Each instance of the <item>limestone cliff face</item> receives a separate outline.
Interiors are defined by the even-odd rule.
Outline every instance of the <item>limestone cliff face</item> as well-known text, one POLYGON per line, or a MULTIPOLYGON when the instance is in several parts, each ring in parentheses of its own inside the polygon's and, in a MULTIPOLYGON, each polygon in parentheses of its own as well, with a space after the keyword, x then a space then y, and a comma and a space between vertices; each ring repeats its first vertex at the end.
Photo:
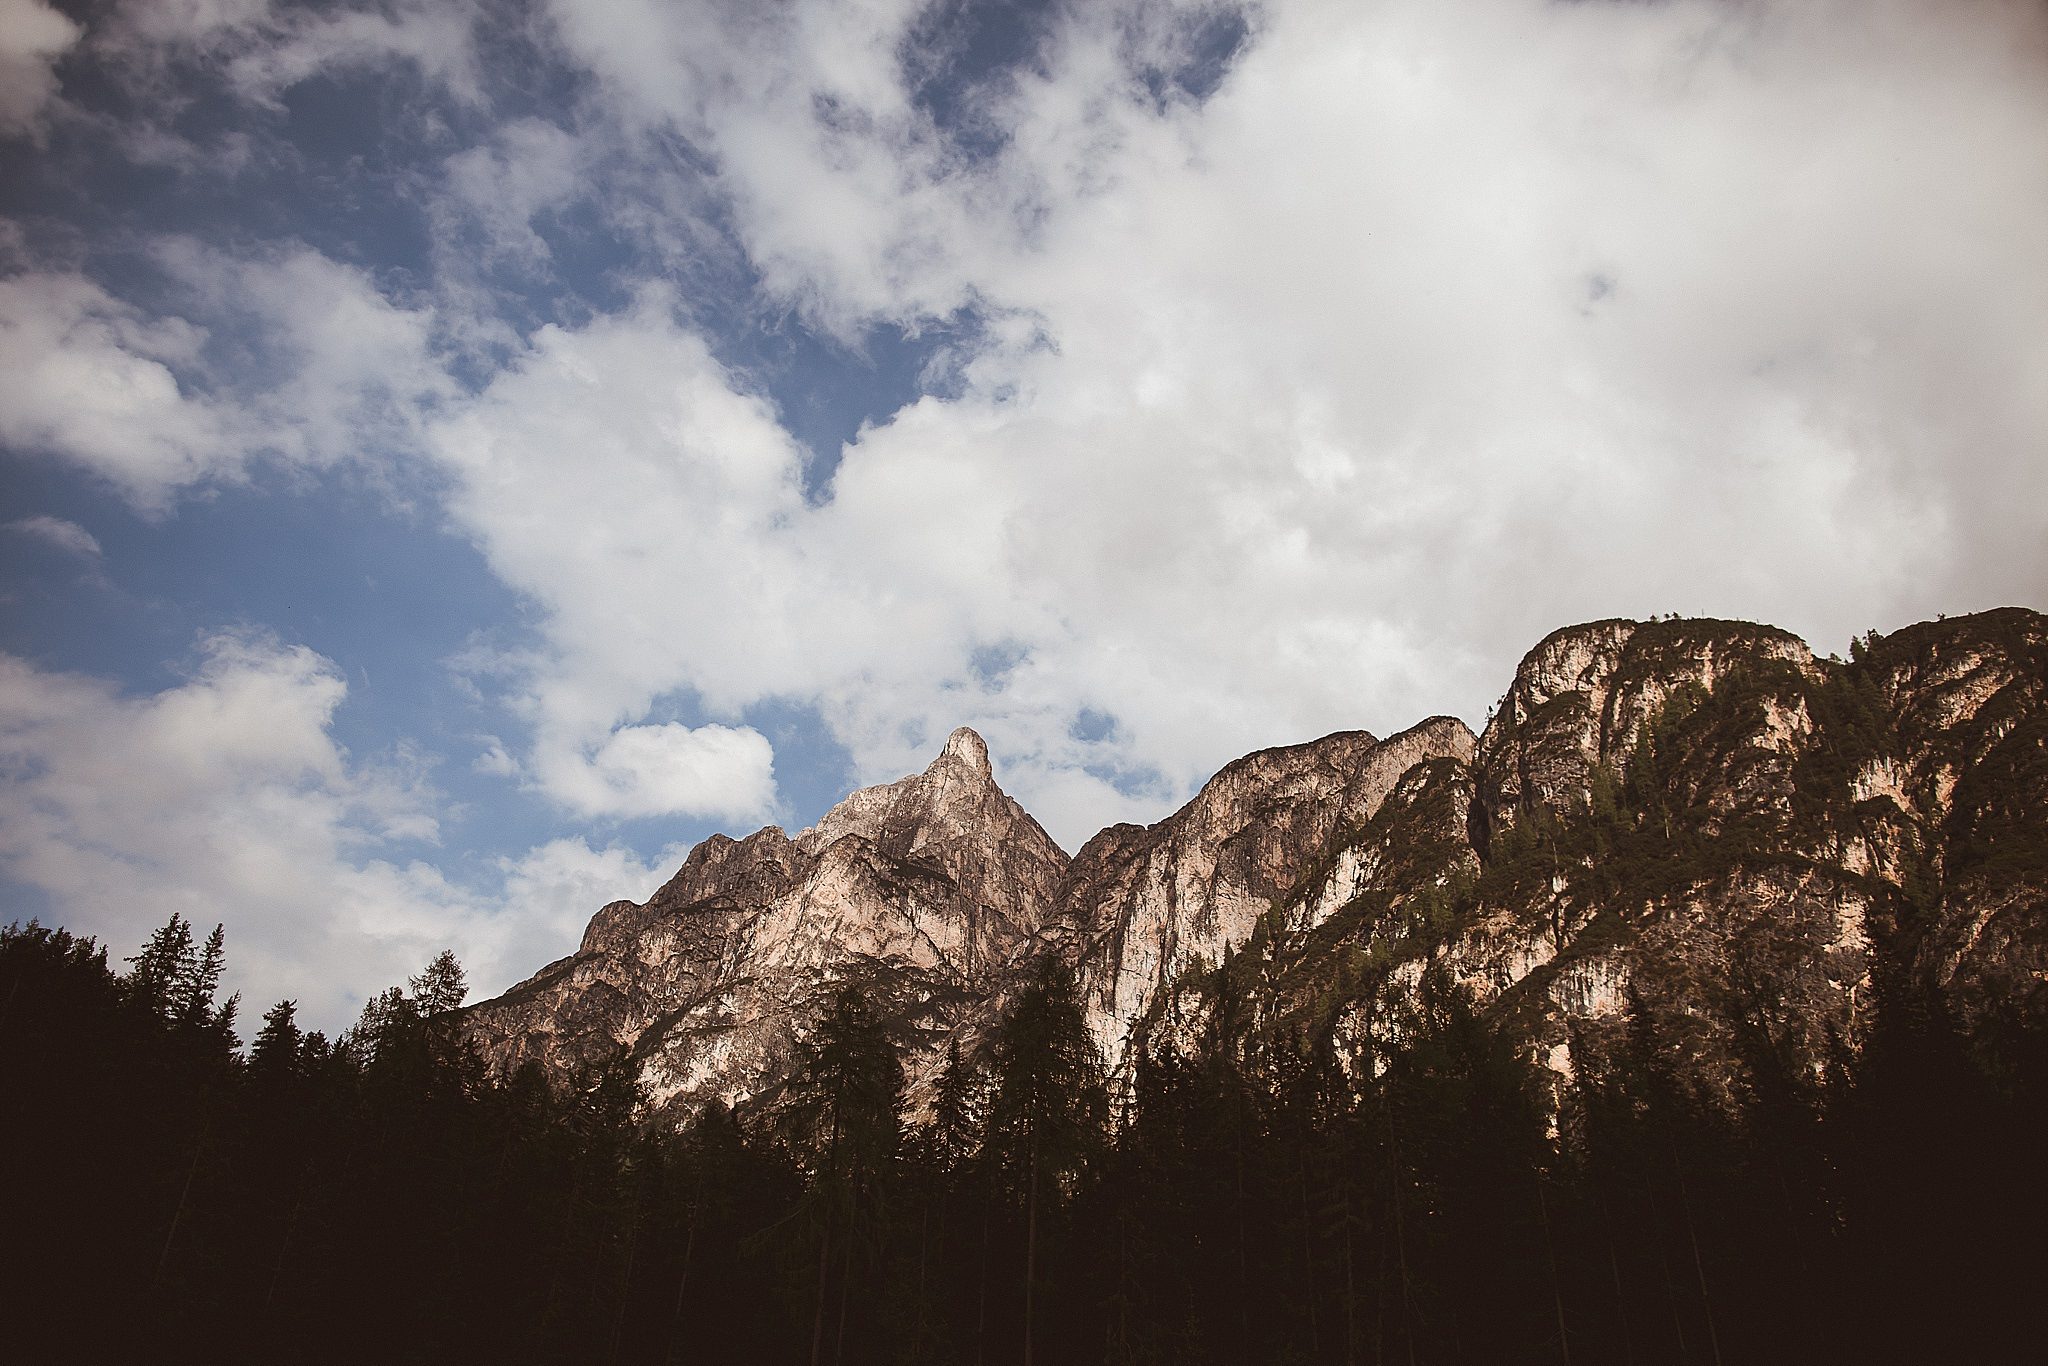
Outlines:
MULTIPOLYGON (((1555 631, 1527 655, 1479 741, 1482 813, 1487 828, 1509 828, 1523 811, 1539 806, 1561 811, 1584 799, 1603 766, 1615 779, 1623 776, 1648 723, 1677 695, 1692 690, 1710 693, 1721 678, 1780 665, 1809 680, 1819 677, 1813 656, 1805 643, 1785 632, 1748 623, 1712 621, 1637 622, 1605 621, 1555 631)), ((1746 738, 1747 745, 1786 754, 1806 720, 1795 712, 1773 716, 1770 729, 1746 738)))
POLYGON ((1195 963, 1214 964, 1246 943, 1259 921, 1288 893, 1336 833, 1367 821, 1407 769, 1431 757, 1472 754, 1473 737, 1461 721, 1441 717, 1383 743, 1366 732, 1342 732, 1307 744, 1259 752, 1226 767, 1180 810, 1150 829, 1116 826, 1083 847, 1061 891, 1061 921, 1086 928, 1076 963, 1091 1030, 1112 1067, 1122 1068, 1176 981, 1195 963))
POLYGON ((1903 931, 1915 950, 1917 970, 1947 989, 1960 1012, 1979 1016, 2048 1006, 2048 738, 2048 618, 2016 608, 1919 625, 1867 643, 1856 666, 1863 678, 1866 740, 1851 749, 1846 814, 1830 830, 1846 864, 1862 866, 1900 902, 1903 931))
POLYGON ((1760 1050, 1796 1068, 1857 1044, 1885 982, 1938 985, 1969 1019, 2048 1007, 2048 617, 2006 609, 1864 638, 1843 662, 1769 627, 1720 621, 1604 621, 1554 632, 1526 656, 1482 735, 1441 716, 1386 740, 1351 731, 1237 760, 1164 822, 1104 829, 1071 862, 994 782, 982 741, 960 730, 926 772, 854 794, 807 832, 707 840, 649 903, 605 906, 576 953, 465 1016, 470 1034, 498 1065, 534 1060, 561 1076, 627 1048, 659 1103, 772 1098, 826 992, 855 979, 888 1009, 919 1076, 948 1036, 973 1051, 1017 977, 1048 953, 1072 965, 1103 1061, 1124 1078, 1139 1047, 1191 1047, 1226 991, 1241 1040, 1332 1048, 1352 1067, 1373 1069, 1452 991, 1463 995, 1562 1076, 1573 1071, 1575 1047, 1613 1041, 1631 1011, 1649 1012, 1702 1088, 1732 1097, 1760 1050))
POLYGON ((626 1049, 658 1105, 745 1101, 779 1084, 810 1021, 838 981, 861 976, 891 999, 906 1029, 937 999, 983 990, 1040 928, 1069 860, 1029 815, 995 785, 984 743, 962 728, 925 772, 854 794, 793 840, 772 826, 740 842, 716 835, 694 849, 681 870, 643 906, 619 901, 598 912, 576 953, 465 1015, 466 1029, 490 1060, 506 1068, 531 1060, 563 1078, 626 1049))
POLYGON ((1684 1050, 1676 1062, 1708 1091, 1731 1099, 1760 1051, 1813 1068, 1863 1034, 1880 977, 1940 984, 1963 1013, 2048 1007, 2048 620, 2015 610, 1913 627, 1860 647, 1852 661, 1818 660, 1794 637, 1739 622, 1602 622, 1554 633, 1527 656, 1468 764, 1445 760, 1410 771, 1369 826, 1350 835, 1286 903, 1279 928, 1246 969, 1262 1028, 1337 1039, 1346 1055, 1369 1062, 1413 1028, 1435 990, 1462 990, 1563 1076, 1573 1069, 1572 1044, 1613 1043, 1629 1011, 1646 1011, 1684 1050))

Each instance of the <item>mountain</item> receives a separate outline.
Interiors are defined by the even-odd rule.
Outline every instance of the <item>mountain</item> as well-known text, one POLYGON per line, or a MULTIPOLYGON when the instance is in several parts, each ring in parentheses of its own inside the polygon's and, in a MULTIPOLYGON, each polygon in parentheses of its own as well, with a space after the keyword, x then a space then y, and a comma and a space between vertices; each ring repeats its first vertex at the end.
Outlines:
POLYGON ((1189 1046, 1206 1031, 1334 1049, 1349 1066, 1372 1068, 1445 993, 1459 993, 1558 1075, 1641 1016, 1680 1045, 1675 1065, 1731 1099, 1760 1050, 1814 1069, 1861 1043, 1880 992, 1935 986, 1969 1025, 2048 1010, 2048 621, 2015 607, 1859 638, 1848 660, 1818 657, 1798 638, 1770 627, 1716 620, 1600 621, 1556 631, 1527 654, 1482 733, 1440 716, 1384 741, 1354 730, 1236 760, 1161 823, 1104 829, 1070 860, 995 782, 981 738, 961 729, 924 773, 852 794, 809 831, 708 839, 645 906, 619 901, 598 912, 577 952, 462 1017, 469 1036, 501 1068, 531 1061, 562 1077, 624 1052, 659 1105, 771 1104, 825 998, 841 981, 858 981, 904 1047, 915 1091, 951 1040, 971 1054, 1012 987, 1048 954, 1072 969, 1103 1060, 1126 1078, 1144 1047, 1189 1046))
POLYGON ((896 1003, 897 1026, 916 1030, 924 1015, 980 994, 1012 972, 1045 920, 1069 860, 1037 823, 996 786, 981 737, 963 727, 923 773, 854 793, 794 839, 772 826, 738 842, 716 835, 693 849, 682 868, 644 906, 621 900, 598 911, 576 952, 464 1015, 465 1028, 489 1059, 508 1069, 531 1061, 557 1077, 598 1066, 624 1048, 649 1084, 655 1103, 737 1102, 773 1088, 834 983, 856 976, 896 1003))

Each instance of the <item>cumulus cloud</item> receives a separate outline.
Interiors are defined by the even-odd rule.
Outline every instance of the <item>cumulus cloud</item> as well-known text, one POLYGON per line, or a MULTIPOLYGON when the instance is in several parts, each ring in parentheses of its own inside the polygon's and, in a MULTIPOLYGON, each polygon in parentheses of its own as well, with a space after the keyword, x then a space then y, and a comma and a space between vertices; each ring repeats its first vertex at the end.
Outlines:
POLYGON ((364 992, 401 981, 442 947, 454 946, 479 990, 494 991, 569 948, 592 907, 619 896, 647 896, 674 850, 650 866, 621 849, 594 850, 580 840, 555 840, 499 863, 491 877, 455 883, 424 858, 396 852, 435 834, 436 793, 404 753, 375 762, 347 753, 331 736, 331 722, 348 689, 333 663, 309 650, 251 634, 206 638, 196 665, 182 683, 134 697, 97 678, 46 671, 9 656, 0 660, 0 873, 48 893, 59 921, 124 953, 175 911, 203 927, 225 921, 230 931, 231 985, 256 1005, 297 997, 310 1020, 332 1030, 350 1022, 364 992))
POLYGON ((45 514, 10 521, 5 529, 43 541, 69 554, 92 561, 99 561, 103 556, 103 550, 98 540, 81 525, 66 519, 45 514))
POLYGON ((432 430, 430 447, 456 479, 449 505, 500 576, 544 608, 545 648, 511 664, 522 707, 535 733, 535 769, 543 791, 589 814, 643 815, 666 809, 737 817, 765 813, 772 804, 767 743, 745 727, 646 724, 657 698, 691 688, 715 714, 732 716, 764 693, 797 683, 800 619, 781 615, 778 595, 804 587, 800 545, 786 530, 802 513, 801 454, 762 399, 739 391, 699 337, 672 322, 666 296, 656 291, 628 317, 596 321, 582 330, 543 328, 526 357, 432 430))
POLYGON ((773 809, 772 747, 756 730, 715 725, 692 727, 671 722, 622 726, 612 731, 586 761, 548 756, 552 790, 585 815, 639 816, 687 813, 746 820, 765 818, 773 809))
POLYGON ((541 844, 518 858, 502 860, 499 866, 505 877, 503 900, 524 932, 508 938, 499 958, 524 972, 573 948, 595 910, 620 899, 645 902, 682 861, 686 851, 671 845, 649 861, 616 844, 598 850, 580 838, 560 838, 541 844))
POLYGON ((40 137, 43 112, 57 94, 59 84, 53 66, 77 44, 83 33, 78 25, 43 0, 0 0, 0 137, 19 136, 40 137))
POLYGON ((956 719, 984 726, 1016 785, 1070 844, 1111 811, 1153 813, 1243 749, 1361 723, 1388 731, 1438 709, 1478 718, 1524 647, 1560 621, 1676 609, 1774 619, 1830 644, 1867 624, 2045 595, 2039 432, 2048 429, 2048 267, 2035 242, 2048 187, 2048 19, 2023 5, 1417 3, 1267 6, 1211 99, 1160 83, 1215 8, 1152 4, 1067 11, 1027 65, 978 94, 998 150, 970 157, 915 99, 905 43, 920 7, 554 7, 565 45, 627 119, 685 135, 711 152, 741 240, 770 290, 838 331, 977 308, 987 327, 950 359, 950 386, 866 430, 844 453, 824 506, 803 504, 787 439, 685 324, 650 306, 576 330, 552 329, 434 444, 461 480, 453 508, 504 575, 551 611, 535 711, 581 755, 670 689, 728 715, 768 696, 815 700, 869 778, 903 770, 956 719), (1081 739, 1083 712, 1116 717, 1112 732, 1081 739), (550 457, 582 435, 573 478, 550 457))
POLYGON ((41 273, 0 280, 0 440, 17 449, 49 451, 83 465, 124 490, 139 504, 162 508, 170 490, 195 481, 246 445, 233 411, 181 385, 176 371, 196 365, 204 338, 202 331, 179 318, 151 318, 78 274, 41 273))
POLYGON ((972 303, 975 282, 959 267, 954 244, 983 241, 1020 211, 951 147, 909 86, 905 59, 936 8, 925 0, 880 0, 764 6, 721 0, 678 6, 550 0, 548 7, 566 54, 595 75, 601 100, 631 127, 681 135, 707 158, 722 199, 766 288, 802 307, 813 322, 852 338, 871 317, 905 320, 947 316, 972 303))
POLYGON ((148 697, 124 697, 100 679, 42 671, 18 659, 0 659, 0 749, 9 781, 0 800, 0 862, 11 879, 47 890, 62 922, 119 946, 134 943, 175 911, 204 926, 222 920, 235 925, 236 984, 298 997, 323 1021, 346 1021, 342 983, 400 979, 440 943, 461 899, 433 868, 368 856, 394 826, 421 809, 411 794, 351 762, 326 731, 347 689, 330 663, 311 652, 257 637, 217 636, 205 642, 199 665, 185 682, 148 697))

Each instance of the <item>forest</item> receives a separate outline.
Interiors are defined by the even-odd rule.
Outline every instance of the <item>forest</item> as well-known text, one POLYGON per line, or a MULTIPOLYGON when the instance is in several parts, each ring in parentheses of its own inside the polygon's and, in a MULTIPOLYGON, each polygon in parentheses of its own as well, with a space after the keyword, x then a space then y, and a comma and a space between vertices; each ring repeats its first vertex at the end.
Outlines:
POLYGON ((1104 1077, 1068 977, 1050 961, 1015 991, 991 1036, 911 1096, 899 1040, 856 983, 837 988, 774 1103, 701 1112, 684 1127, 651 1120, 627 1057, 559 1086, 533 1068, 492 1076, 450 1024, 467 993, 460 964, 445 952, 335 1039, 301 1029, 287 1000, 245 1025, 237 999, 218 999, 227 943, 174 916, 131 957, 34 921, 0 930, 0 1257, 10 1360, 85 1362, 1036 1363, 1560 1363, 1937 1362, 2032 1357, 2048 1246, 2048 1035, 2016 1018, 1964 1032, 1925 983, 1879 979, 1867 1034, 1819 1068, 1789 1066, 1752 1030, 1734 1087, 1709 1096, 1678 1069, 1649 1012, 1632 1010, 1617 1047, 1573 1046, 1573 1079, 1562 1086, 1447 983, 1427 977, 1401 1047, 1369 1069, 1348 1068, 1331 1041, 1235 1029, 1226 998, 1192 1048, 1146 1050, 1127 1085, 1104 1077))

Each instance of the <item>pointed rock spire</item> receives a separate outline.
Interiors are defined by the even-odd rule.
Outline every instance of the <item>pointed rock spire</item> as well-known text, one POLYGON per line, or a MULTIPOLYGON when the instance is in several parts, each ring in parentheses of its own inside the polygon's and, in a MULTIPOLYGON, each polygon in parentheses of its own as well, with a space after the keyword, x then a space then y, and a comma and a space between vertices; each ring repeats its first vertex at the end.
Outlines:
POLYGON ((964 765, 982 779, 992 779, 992 770, 987 745, 979 734, 970 727, 961 726, 951 732, 939 757, 932 767, 950 760, 964 765))

